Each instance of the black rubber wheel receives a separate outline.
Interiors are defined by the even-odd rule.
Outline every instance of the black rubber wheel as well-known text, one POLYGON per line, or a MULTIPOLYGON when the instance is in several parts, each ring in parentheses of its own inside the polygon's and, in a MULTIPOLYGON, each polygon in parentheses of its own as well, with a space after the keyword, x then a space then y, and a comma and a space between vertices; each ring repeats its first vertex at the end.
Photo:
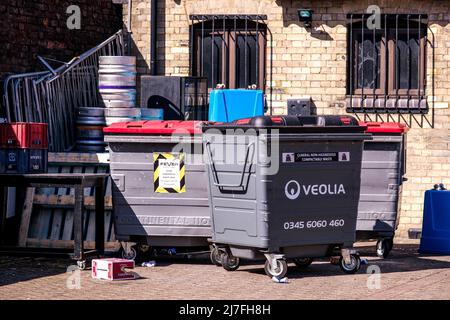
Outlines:
POLYGON ((275 261, 277 265, 274 269, 271 264, 268 260, 266 260, 264 268, 266 274, 270 277, 275 277, 279 279, 281 279, 285 277, 287 273, 288 269, 288 267, 287 263, 285 259, 279 259, 275 261))
POLYGON ((210 254, 210 259, 212 263, 213 264, 217 266, 222 266, 222 258, 223 252, 218 249, 217 247, 213 247, 210 254))
POLYGON ((389 247, 389 251, 392 251, 394 244, 394 240, 391 238, 387 239, 387 240, 389 247))
POLYGON ((232 256, 231 253, 223 253, 221 256, 221 263, 223 268, 228 271, 234 271, 238 269, 240 264, 240 262, 239 258, 232 256))
POLYGON ((376 246, 377 256, 384 259, 385 258, 387 258, 393 247, 393 240, 391 239, 379 239, 376 246))
POLYGON ((137 257, 137 250, 133 247, 131 247, 129 252, 125 252, 125 251, 122 247, 121 250, 121 255, 123 259, 130 260, 135 260, 137 257))
POLYGON ((293 261, 298 268, 303 269, 304 269, 311 265, 313 261, 313 258, 294 258, 293 261))
POLYGON ((358 272, 360 268, 361 264, 361 260, 358 254, 353 254, 349 256, 351 260, 350 264, 347 264, 342 256, 340 259, 339 264, 339 265, 342 271, 347 274, 354 274, 358 272))
POLYGON ((86 266, 86 261, 77 261, 77 265, 79 269, 79 270, 83 271, 86 270, 87 264, 86 266))

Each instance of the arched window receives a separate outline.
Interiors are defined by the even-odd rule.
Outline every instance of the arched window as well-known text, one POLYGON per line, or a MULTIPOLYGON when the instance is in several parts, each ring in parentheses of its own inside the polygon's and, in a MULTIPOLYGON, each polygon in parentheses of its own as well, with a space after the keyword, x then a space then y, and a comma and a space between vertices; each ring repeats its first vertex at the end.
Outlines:
POLYGON ((264 89, 266 69, 266 48, 267 30, 266 25, 256 16, 193 16, 192 20, 197 22, 193 23, 191 33, 191 70, 193 76, 203 76, 208 78, 208 88, 214 88, 218 84, 223 84, 228 88, 247 88, 253 85, 260 89, 264 89))

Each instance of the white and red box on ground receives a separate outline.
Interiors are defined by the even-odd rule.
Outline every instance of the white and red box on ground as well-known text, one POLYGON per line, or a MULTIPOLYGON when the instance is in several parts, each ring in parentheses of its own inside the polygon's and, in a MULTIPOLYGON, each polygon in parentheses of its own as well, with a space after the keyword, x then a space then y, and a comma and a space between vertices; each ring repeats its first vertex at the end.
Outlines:
POLYGON ((92 260, 92 278, 97 279, 114 281, 117 280, 130 280, 135 279, 138 277, 136 273, 127 271, 127 269, 135 269, 135 262, 132 260, 121 259, 115 258, 108 258, 106 259, 96 259, 92 260))

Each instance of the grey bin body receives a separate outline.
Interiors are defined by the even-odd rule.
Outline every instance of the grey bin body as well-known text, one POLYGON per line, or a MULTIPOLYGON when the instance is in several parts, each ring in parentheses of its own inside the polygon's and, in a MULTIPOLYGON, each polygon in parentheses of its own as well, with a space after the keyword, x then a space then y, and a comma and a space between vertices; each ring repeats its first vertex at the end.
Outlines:
POLYGON ((385 238, 393 238, 398 225, 399 199, 400 199, 404 175, 406 170, 405 141, 406 136, 402 134, 373 134, 373 141, 365 141, 361 175, 361 191, 357 224, 357 240, 364 240, 385 238))
POLYGON ((352 247, 355 240, 355 232, 358 207, 363 140, 371 137, 360 132, 340 130, 339 133, 324 127, 312 133, 306 128, 293 129, 289 132, 276 134, 272 132, 264 133, 258 129, 254 135, 247 135, 246 140, 237 142, 232 135, 220 142, 220 133, 208 130, 204 132, 205 153, 210 151, 211 163, 207 163, 209 180, 214 243, 228 245, 233 255, 240 258, 255 259, 263 258, 262 253, 281 253, 288 258, 299 257, 321 257, 329 255, 335 247, 352 247), (320 162, 283 162, 286 153, 337 153, 344 152, 351 157, 349 161, 340 161, 336 160, 320 162), (276 174, 268 174, 270 160, 267 155, 275 138, 279 138, 279 150, 270 152, 278 152, 279 169, 276 174), (255 152, 250 151, 247 165, 244 171, 246 152, 237 153, 237 161, 232 164, 222 160, 227 156, 220 156, 220 150, 225 150, 224 154, 231 152, 238 145, 241 151, 253 145, 255 152), (326 185, 327 191, 319 195, 305 194, 304 188, 318 185, 323 192, 326 185), (307 228, 307 221, 327 221, 327 227, 307 228), (288 185, 289 181, 297 181, 300 186, 299 198, 289 199, 285 192, 295 194, 298 188, 296 184, 288 185), (217 185, 236 184, 240 181, 243 172, 242 187, 222 187, 217 185), (345 221, 342 227, 330 227, 331 221, 345 221), (304 222, 304 228, 289 228, 291 223, 304 222), (334 185, 339 186, 343 184, 346 192, 337 194, 334 185), (328 184, 333 194, 329 194, 328 184), (255 154, 260 158, 256 162, 255 154), (290 191, 291 186, 296 190, 290 191))
POLYGON ((121 242, 145 238, 150 246, 208 246, 207 238, 211 235, 210 217, 207 190, 207 180, 202 155, 202 141, 201 136, 183 136, 179 140, 172 136, 149 135, 105 134, 105 141, 109 142, 111 175, 113 182, 113 201, 116 236, 121 242), (186 162, 185 169, 186 193, 155 193, 154 186, 154 176, 153 153, 171 152, 178 143, 182 143, 182 148, 186 158, 193 157, 193 163, 186 162))

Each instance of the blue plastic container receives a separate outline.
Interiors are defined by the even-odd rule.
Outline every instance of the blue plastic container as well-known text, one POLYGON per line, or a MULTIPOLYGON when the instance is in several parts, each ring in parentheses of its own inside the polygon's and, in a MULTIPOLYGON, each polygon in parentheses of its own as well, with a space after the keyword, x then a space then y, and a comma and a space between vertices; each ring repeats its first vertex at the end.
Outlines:
POLYGON ((450 254, 450 191, 444 190, 429 190, 425 192, 424 212, 423 221, 422 235, 419 252, 421 253, 444 254, 450 254))
POLYGON ((48 169, 48 151, 44 149, 4 149, 3 158, 1 161, 5 161, 4 167, 5 173, 14 174, 29 174, 46 173, 48 169))
POLYGON ((164 120, 164 109, 154 108, 141 108, 141 113, 140 120, 149 120, 147 121, 154 120, 160 120, 160 121, 164 120))
POLYGON ((261 116, 264 115, 264 95, 262 90, 229 89, 218 89, 212 91, 210 95, 209 121, 220 122, 231 122, 235 120, 257 116, 261 116))

